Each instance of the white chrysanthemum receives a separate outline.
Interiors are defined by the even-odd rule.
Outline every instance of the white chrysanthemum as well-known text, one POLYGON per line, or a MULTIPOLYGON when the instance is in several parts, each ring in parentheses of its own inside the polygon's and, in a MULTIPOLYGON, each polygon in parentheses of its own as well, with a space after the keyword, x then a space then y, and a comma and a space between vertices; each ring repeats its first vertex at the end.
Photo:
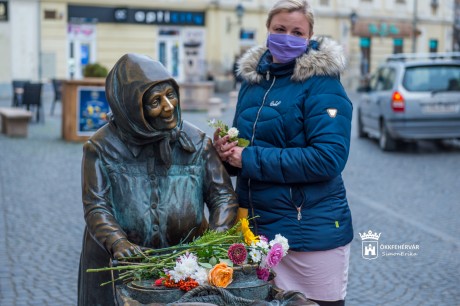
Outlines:
POLYGON ((191 277, 197 281, 199 285, 203 285, 207 283, 207 279, 208 275, 207 270, 201 267, 198 267, 195 272, 191 277))
POLYGON ((199 267, 197 262, 197 258, 194 254, 190 253, 188 253, 184 255, 181 255, 178 259, 174 268, 174 269, 169 271, 170 276, 174 279, 175 283, 181 280, 185 280, 187 277, 191 277, 196 271, 199 267))
POLYGON ((176 268, 178 265, 178 264, 182 266, 185 271, 190 271, 190 274, 198 268, 197 257, 193 254, 189 253, 191 254, 186 254, 181 256, 176 264, 176 268))
POLYGON ((270 241, 270 246, 272 246, 277 243, 279 243, 282 245, 283 251, 283 255, 284 257, 287 253, 289 249, 289 247, 288 240, 283 236, 279 234, 276 234, 274 239, 270 241))
POLYGON ((260 250, 253 248, 252 247, 249 253, 249 256, 254 263, 258 263, 260 262, 262 258, 262 254, 260 250))
POLYGON ((237 137, 239 133, 238 129, 237 129, 234 127, 233 127, 229 129, 227 133, 230 137, 231 138, 235 138, 237 137))
POLYGON ((169 271, 169 274, 172 279, 176 282, 179 282, 180 280, 184 280, 189 276, 185 274, 185 271, 176 265, 176 267, 172 270, 169 271))

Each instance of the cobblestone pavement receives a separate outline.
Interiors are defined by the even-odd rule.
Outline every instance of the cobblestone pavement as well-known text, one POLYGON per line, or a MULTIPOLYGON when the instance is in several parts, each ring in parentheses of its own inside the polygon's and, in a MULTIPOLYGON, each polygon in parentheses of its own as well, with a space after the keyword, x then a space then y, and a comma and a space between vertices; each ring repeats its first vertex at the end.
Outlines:
MULTIPOLYGON (((347 305, 460 305, 460 295, 458 287, 460 267, 459 255, 458 207, 460 196, 459 150, 440 152, 431 149, 413 152, 409 150, 395 154, 383 154, 372 141, 353 139, 351 155, 344 176, 355 227, 355 238, 352 245, 347 305), (380 232, 379 244, 417 244, 420 248, 417 256, 383 256, 383 250, 379 250, 379 257, 373 260, 365 260, 361 255, 362 246, 359 234, 369 230, 380 232)), ((76 305, 77 289, 77 272, 84 224, 81 200, 80 171, 82 144, 65 142, 60 137, 60 104, 53 117, 49 115, 50 103, 45 104, 46 124, 32 123, 29 128, 29 137, 24 139, 0 136, 0 259, 0 305, 76 305)), ((206 122, 207 117, 205 112, 185 112, 182 117, 209 132, 206 122)), ((233 111, 227 110, 222 118, 229 123, 233 111)), ((0 101, 0 106, 9 105, 9 101, 0 101)))

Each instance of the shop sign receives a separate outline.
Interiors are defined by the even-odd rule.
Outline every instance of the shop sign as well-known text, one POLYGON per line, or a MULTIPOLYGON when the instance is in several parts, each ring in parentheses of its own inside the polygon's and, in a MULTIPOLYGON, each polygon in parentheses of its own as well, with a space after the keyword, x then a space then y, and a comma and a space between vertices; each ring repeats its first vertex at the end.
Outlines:
POLYGON ((182 26, 186 25, 191 26, 205 26, 205 11, 181 11, 162 9, 134 8, 122 7, 106 7, 94 6, 68 5, 68 20, 95 20, 99 23, 119 23, 142 24, 175 25, 182 26))
POLYGON ((0 22, 3 21, 8 21, 8 1, 0 1, 0 22))
POLYGON ((134 23, 156 24, 167 25, 187 25, 204 26, 204 13, 202 12, 173 11, 166 10, 135 10, 132 12, 134 19, 134 23))
MULTIPOLYGON (((393 38, 411 37, 413 34, 413 29, 412 25, 408 23, 398 22, 386 22, 364 21, 357 21, 353 29, 353 35, 357 36, 366 37, 378 36, 379 37, 395 37, 393 38)), ((420 34, 418 30, 417 35, 420 34)))
POLYGON ((105 94, 105 87, 99 86, 100 87, 90 86, 79 86, 77 90, 77 135, 82 136, 90 136, 101 127, 106 124, 108 120, 109 106, 105 94))

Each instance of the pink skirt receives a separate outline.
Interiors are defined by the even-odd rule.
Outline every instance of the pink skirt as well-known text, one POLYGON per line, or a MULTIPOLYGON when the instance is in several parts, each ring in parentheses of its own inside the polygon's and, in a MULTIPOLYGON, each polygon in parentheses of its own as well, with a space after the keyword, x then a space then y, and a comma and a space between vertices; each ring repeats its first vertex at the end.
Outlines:
POLYGON ((321 301, 331 301, 344 300, 346 295, 348 276, 350 249, 350 244, 330 250, 325 251, 303 252, 290 251, 273 270, 277 273, 273 281, 274 285, 284 290, 293 290, 301 292, 308 298, 321 301))

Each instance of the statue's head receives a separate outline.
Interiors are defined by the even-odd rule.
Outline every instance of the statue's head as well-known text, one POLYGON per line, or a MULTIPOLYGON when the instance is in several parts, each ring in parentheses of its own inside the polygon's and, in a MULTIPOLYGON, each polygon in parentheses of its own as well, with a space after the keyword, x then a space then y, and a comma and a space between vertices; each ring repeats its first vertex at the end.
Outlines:
POLYGON ((144 116, 148 123, 156 130, 165 130, 172 129, 177 126, 177 113, 175 110, 178 105, 179 98, 175 88, 170 81, 164 81, 156 84, 147 90, 144 95, 142 101, 144 116))
POLYGON ((121 57, 113 67, 106 79, 106 94, 111 110, 111 121, 115 123, 124 139, 130 138, 134 143, 148 143, 153 142, 164 137, 166 133, 171 133, 175 129, 180 129, 181 123, 180 97, 179 86, 162 64, 145 55, 130 53, 121 57))

